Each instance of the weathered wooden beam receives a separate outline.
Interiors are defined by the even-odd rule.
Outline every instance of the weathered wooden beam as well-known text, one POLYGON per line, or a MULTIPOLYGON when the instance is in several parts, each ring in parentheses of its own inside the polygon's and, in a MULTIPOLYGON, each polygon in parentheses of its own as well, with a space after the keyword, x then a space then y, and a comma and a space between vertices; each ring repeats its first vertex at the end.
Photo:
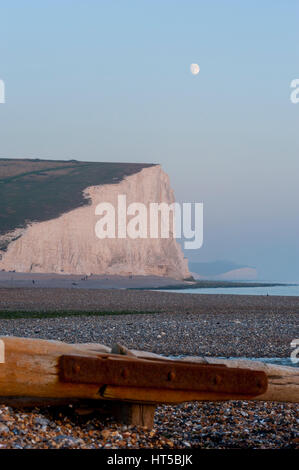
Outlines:
POLYGON ((144 404, 163 403, 173 404, 191 401, 216 401, 239 400, 248 400, 253 399, 251 395, 241 394, 243 395, 219 393, 182 390, 158 389, 139 387, 122 387, 111 385, 104 385, 101 390, 101 395, 103 399, 110 400, 119 400, 135 402, 140 402, 144 404))
POLYGON ((82 352, 83 350, 86 352, 92 354, 96 354, 111 353, 111 348, 102 344, 98 343, 75 343, 70 345, 74 347, 79 348, 82 352))
POLYGON ((92 354, 82 350, 78 347, 57 341, 49 341, 34 339, 10 337, 1 337, 0 339, 4 342, 5 348, 5 362, 0 365, 0 397, 27 397, 64 398, 103 399, 99 394, 99 388, 100 384, 79 384, 63 383, 59 381, 58 366, 59 357, 64 354, 85 354, 89 357, 97 357, 92 354))
MULTIPOLYGON (((204 364, 222 364, 234 368, 246 368, 252 370, 258 370, 266 373, 268 380, 268 389, 265 393, 254 398, 246 398, 260 401, 299 402, 299 368, 271 364, 267 364, 260 362, 241 359, 223 359, 207 357, 200 357, 188 356, 181 360, 204 364)), ((220 397, 216 395, 213 398, 209 393, 209 397, 203 394, 194 396, 193 392, 179 392, 174 395, 170 393, 164 396, 165 402, 176 403, 183 401, 204 400, 219 400, 224 399, 224 394, 220 397)), ((135 356, 142 358, 155 359, 167 359, 162 356, 146 351, 131 350, 135 356)), ((117 396, 122 392, 128 398, 132 392, 126 389, 118 390, 110 386, 106 388, 105 395, 109 398, 113 396, 117 396)), ((148 391, 147 397, 151 396, 154 401, 157 397, 156 391, 148 391)), ((141 390, 139 390, 140 394, 141 397, 141 390)), ((134 393, 136 397, 135 389, 134 393)))
MULTIPOLYGON (((0 365, 0 401, 11 398, 41 398, 45 400, 49 399, 84 400, 123 400, 133 402, 153 404, 162 402, 175 403, 186 401, 237 399, 237 397, 232 395, 216 394, 197 391, 167 390, 167 393, 161 389, 113 386, 105 384, 89 384, 61 382, 59 378, 58 362, 62 355, 85 355, 92 358, 97 358, 106 347, 92 343, 87 345, 72 345, 56 341, 48 341, 35 339, 8 337, 0 337, 5 345, 5 363, 0 365)), ((268 390, 263 394, 253 398, 242 395, 241 399, 249 399, 270 401, 299 402, 299 372, 298 368, 287 367, 242 360, 225 360, 214 358, 197 358, 188 357, 188 361, 212 364, 220 364, 235 368, 246 368, 265 372, 268 378, 268 390)), ((135 355, 144 357, 148 354, 151 359, 160 359, 150 353, 134 351, 135 355)), ((126 356, 120 356, 124 362, 131 359, 126 356)))
POLYGON ((253 400, 264 401, 292 402, 297 403, 299 402, 299 368, 293 367, 283 366, 255 361, 239 359, 229 360, 231 359, 224 360, 224 359, 205 357, 206 358, 187 357, 183 359, 197 363, 218 364, 223 364, 228 367, 237 368, 239 367, 251 370, 262 371, 267 375, 268 381, 268 387, 265 393, 253 398, 253 400))

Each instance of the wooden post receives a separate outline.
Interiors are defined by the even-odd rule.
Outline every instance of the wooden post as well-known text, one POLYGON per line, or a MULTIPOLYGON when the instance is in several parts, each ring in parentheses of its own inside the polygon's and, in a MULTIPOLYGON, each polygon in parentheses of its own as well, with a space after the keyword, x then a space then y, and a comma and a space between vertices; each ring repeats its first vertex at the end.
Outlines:
MULTIPOLYGON (((156 407, 156 405, 151 404, 135 403, 131 403, 121 402, 116 405, 115 411, 116 417, 122 422, 129 425, 140 426, 144 426, 150 429, 154 426, 154 418, 156 407)), ((126 355, 136 357, 136 354, 125 347, 117 343, 112 346, 111 352, 117 354, 126 355)))
POLYGON ((154 426, 154 418, 156 407, 156 405, 143 404, 139 403, 124 403, 119 402, 112 406, 112 412, 115 416, 116 419, 125 424, 137 426, 144 426, 150 429, 154 426))

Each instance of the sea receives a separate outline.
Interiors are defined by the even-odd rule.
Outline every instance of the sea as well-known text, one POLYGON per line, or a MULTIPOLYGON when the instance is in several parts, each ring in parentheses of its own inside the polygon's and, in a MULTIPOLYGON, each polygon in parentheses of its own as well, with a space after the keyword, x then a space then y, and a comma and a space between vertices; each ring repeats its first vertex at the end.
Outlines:
POLYGON ((261 287, 250 286, 250 282, 248 282, 248 287, 202 287, 186 289, 161 289, 161 291, 165 291, 182 293, 203 294, 216 294, 245 295, 278 296, 290 296, 299 297, 299 285, 287 285, 259 286, 261 287))
MULTIPOLYGON (((217 359, 243 360, 257 361, 260 362, 267 364, 281 365, 285 366, 294 367, 299 367, 299 361, 297 358, 295 361, 288 357, 287 358, 269 357, 226 357, 222 356, 224 357, 217 357, 217 359)), ((177 359, 182 359, 186 356, 183 355, 179 355, 181 356, 168 356, 169 358, 179 360, 177 359)))
MULTIPOLYGON (((183 289, 172 289, 168 291, 171 292, 201 294, 216 294, 245 295, 278 296, 290 296, 299 297, 299 285, 285 285, 261 287, 250 286, 250 282, 248 282, 248 287, 215 287, 205 288, 183 289)), ((299 362, 294 362, 289 358, 279 358, 275 357, 271 358, 259 357, 255 358, 251 357, 233 358, 235 357, 225 358, 222 359, 243 359, 263 362, 265 363, 281 365, 295 367, 299 367, 299 362)))

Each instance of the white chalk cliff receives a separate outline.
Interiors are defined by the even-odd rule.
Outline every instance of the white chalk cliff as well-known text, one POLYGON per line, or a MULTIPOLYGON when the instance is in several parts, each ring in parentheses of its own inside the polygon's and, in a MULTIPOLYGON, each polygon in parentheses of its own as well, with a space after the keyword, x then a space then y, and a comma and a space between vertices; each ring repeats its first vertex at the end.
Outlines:
POLYGON ((178 279, 190 277, 187 261, 184 257, 180 246, 174 238, 162 239, 152 239, 110 238, 100 239, 95 236, 95 225, 99 218, 95 213, 96 206, 102 202, 108 202, 117 207, 118 195, 126 195, 128 205, 133 202, 142 202, 148 207, 151 202, 165 202, 169 204, 174 202, 174 195, 169 183, 169 178, 159 165, 155 165, 125 178, 117 184, 110 184, 88 187, 83 194, 90 200, 90 204, 80 207, 48 221, 31 223, 24 230, 19 230, 14 240, 14 234, 8 234, 11 240, 6 251, 0 251, 0 269, 7 271, 70 274, 86 274, 151 275, 166 276, 178 279))

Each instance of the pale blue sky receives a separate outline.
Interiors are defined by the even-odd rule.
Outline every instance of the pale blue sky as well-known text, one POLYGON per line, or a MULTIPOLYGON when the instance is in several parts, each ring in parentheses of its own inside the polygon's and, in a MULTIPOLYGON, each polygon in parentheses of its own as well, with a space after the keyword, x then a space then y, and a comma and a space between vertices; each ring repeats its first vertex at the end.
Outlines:
POLYGON ((6 105, 0 104, 0 157, 32 157, 100 161, 159 162, 169 175, 178 200, 205 202, 204 246, 195 257, 204 261, 225 259, 258 267, 261 278, 299 280, 299 220, 298 216, 299 138, 299 106, 290 102, 290 82, 299 76, 299 0, 205 0, 137 0, 83 0, 5 0, 0 4, 0 77, 6 84, 6 105), (191 76, 189 68, 191 62, 198 62, 202 70, 198 76, 191 76))

